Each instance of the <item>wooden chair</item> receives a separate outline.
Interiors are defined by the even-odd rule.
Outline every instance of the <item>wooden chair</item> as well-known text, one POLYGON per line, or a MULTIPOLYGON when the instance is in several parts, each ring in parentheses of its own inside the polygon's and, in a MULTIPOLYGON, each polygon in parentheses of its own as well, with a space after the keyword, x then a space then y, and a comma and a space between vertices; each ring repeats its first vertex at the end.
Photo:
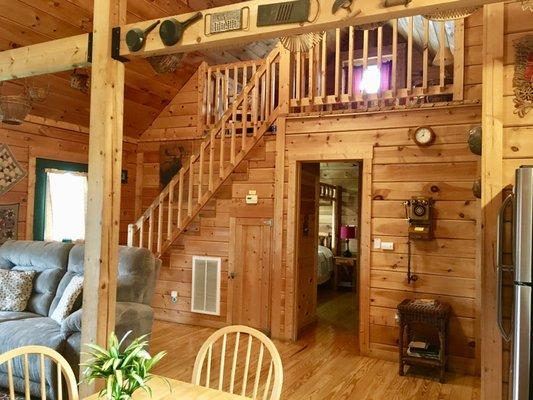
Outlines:
POLYGON ((22 357, 24 372, 24 394, 26 400, 31 400, 30 388, 29 355, 35 355, 39 357, 40 369, 40 394, 42 400, 46 400, 46 379, 45 360, 48 359, 51 363, 56 365, 57 371, 57 395, 56 400, 63 400, 63 377, 65 380, 69 400, 79 400, 76 378, 70 366, 63 356, 54 350, 50 348, 42 346, 25 346, 17 348, 0 355, 0 365, 7 364, 7 374, 10 400, 15 400, 15 387, 13 377, 13 360, 18 357, 22 357))
POLYGON ((218 385, 217 389, 224 391, 228 387, 224 383, 224 375, 226 368, 225 360, 227 347, 233 345, 233 356, 231 362, 231 370, 229 380, 229 393, 235 393, 246 397, 250 369, 251 361, 252 349, 255 345, 254 340, 259 342, 259 351, 253 379, 252 399, 273 400, 280 400, 283 380, 283 369, 280 356, 273 342, 265 334, 246 326, 236 325, 223 328, 212 334, 201 347, 195 361, 192 379, 193 384, 210 387, 211 379, 211 366, 219 361, 218 385), (267 377, 263 387, 261 376, 263 366, 265 347, 270 357, 267 377), (247 335, 246 355, 242 364, 238 363, 239 355, 240 344, 242 335, 247 335), (220 359, 213 360, 214 346, 221 339, 220 359), (240 391, 236 391, 236 377, 242 372, 242 382, 240 391), (206 364, 205 379, 205 385, 201 383, 204 364, 206 364), (229 336, 235 336, 235 340, 229 340, 229 336), (258 395, 262 390, 262 396, 258 395))

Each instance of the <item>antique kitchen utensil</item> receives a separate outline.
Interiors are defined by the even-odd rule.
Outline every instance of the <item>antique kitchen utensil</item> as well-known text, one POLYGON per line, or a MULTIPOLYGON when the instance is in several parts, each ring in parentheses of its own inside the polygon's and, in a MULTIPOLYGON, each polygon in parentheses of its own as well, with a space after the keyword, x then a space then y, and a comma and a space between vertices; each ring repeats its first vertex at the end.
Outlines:
POLYGON ((258 9, 257 26, 267 26, 292 23, 302 23, 308 21, 310 9, 310 0, 297 0, 293 1, 272 4, 260 5, 258 9))
POLYGON ((128 31, 126 35, 126 43, 130 51, 135 52, 141 50, 144 45, 146 40, 146 36, 161 22, 158 20, 150 25, 144 30, 138 28, 134 28, 128 31))
POLYGON ((412 0, 385 0, 384 3, 384 7, 392 7, 396 6, 401 5, 407 6, 412 0))
POLYGON ((220 33, 239 30, 248 30, 250 23, 250 7, 244 7, 239 9, 222 12, 205 14, 204 19, 204 33, 207 37, 212 34, 220 33))
POLYGON ((346 9, 347 11, 351 13, 351 6, 353 2, 353 0, 335 0, 335 1, 332 7, 332 13, 335 14, 342 8, 342 9, 346 9))
POLYGON ((174 45, 180 41, 182 37, 185 30, 192 24, 202 18, 202 13, 198 12, 184 22, 181 22, 173 18, 168 19, 162 22, 159 32, 162 41, 166 46, 170 46, 174 45))

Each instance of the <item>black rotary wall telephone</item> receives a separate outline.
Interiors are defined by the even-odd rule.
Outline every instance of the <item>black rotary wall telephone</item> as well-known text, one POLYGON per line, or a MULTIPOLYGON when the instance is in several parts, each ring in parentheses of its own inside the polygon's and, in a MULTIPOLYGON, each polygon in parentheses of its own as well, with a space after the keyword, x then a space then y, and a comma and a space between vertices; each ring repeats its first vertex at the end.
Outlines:
POLYGON ((411 199, 404 202, 406 217, 409 225, 408 232, 408 254, 407 277, 408 283, 415 282, 418 280, 418 276, 411 273, 411 240, 429 240, 433 239, 433 217, 432 213, 433 205, 433 199, 429 197, 412 197, 411 199))

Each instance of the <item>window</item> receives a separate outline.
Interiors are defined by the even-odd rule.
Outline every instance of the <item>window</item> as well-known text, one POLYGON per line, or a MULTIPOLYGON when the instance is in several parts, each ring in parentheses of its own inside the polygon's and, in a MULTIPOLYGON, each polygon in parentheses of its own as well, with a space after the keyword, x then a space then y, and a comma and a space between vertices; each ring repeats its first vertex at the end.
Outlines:
POLYGON ((50 169, 45 170, 47 180, 46 185, 46 200, 44 240, 48 241, 79 240, 83 240, 85 235, 85 226, 87 195, 87 174, 84 172, 74 172, 50 169))
POLYGON ((191 310, 192 312, 215 315, 220 315, 220 289, 221 259, 219 258, 194 256, 192 266, 192 295, 191 310))
POLYGON ((380 89, 381 85, 381 79, 380 72, 377 65, 369 65, 363 72, 361 83, 361 90, 366 93, 371 94, 377 93, 380 89))
POLYGON ((86 197, 87 193, 87 165, 46 159, 36 159, 34 218, 33 223, 33 240, 39 240, 56 241, 83 240, 85 232, 86 197))

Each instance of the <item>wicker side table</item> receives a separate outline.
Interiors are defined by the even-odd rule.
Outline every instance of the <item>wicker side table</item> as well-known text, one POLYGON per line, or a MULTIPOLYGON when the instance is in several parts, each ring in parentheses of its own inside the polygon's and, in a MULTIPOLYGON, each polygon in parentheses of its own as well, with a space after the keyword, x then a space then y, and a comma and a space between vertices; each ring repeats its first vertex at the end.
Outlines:
POLYGON ((447 329, 450 312, 450 308, 448 304, 442 303, 437 301, 433 302, 425 302, 418 300, 413 300, 405 299, 398 305, 399 323, 399 372, 400 376, 404 376, 404 365, 417 365, 438 368, 440 369, 440 382, 444 382, 444 378, 446 369, 447 353, 447 329), (407 333, 407 344, 412 338, 412 334, 415 333, 412 324, 422 324, 436 328, 439 339, 439 358, 435 359, 423 357, 416 357, 407 354, 407 346, 404 346, 404 334, 407 333))

